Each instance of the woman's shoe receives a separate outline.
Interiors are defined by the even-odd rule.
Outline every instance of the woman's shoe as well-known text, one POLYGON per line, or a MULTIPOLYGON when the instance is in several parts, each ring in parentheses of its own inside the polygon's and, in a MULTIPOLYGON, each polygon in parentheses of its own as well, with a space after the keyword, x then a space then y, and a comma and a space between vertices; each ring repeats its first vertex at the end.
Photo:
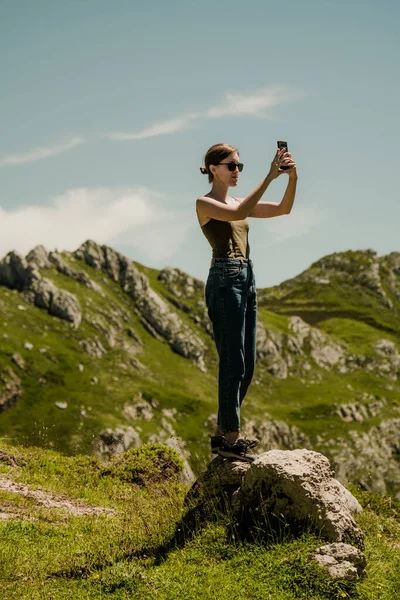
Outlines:
POLYGON ((230 443, 226 438, 223 438, 220 444, 218 452, 219 456, 226 458, 231 458, 242 461, 247 462, 253 462, 257 455, 252 452, 252 448, 257 445, 258 445, 259 441, 257 440, 248 440, 245 438, 239 437, 234 443, 230 443))
MULTIPOLYGON (((219 435, 213 436, 209 434, 211 450, 212 455, 213 454, 218 455, 218 450, 222 441, 222 439, 225 439, 223 435, 219 435)), ((249 449, 252 449, 258 445, 259 445, 260 441, 259 440, 254 438, 250 439, 244 438, 247 440, 249 449)))
POLYGON ((211 450, 212 455, 213 454, 218 455, 218 450, 220 446, 221 440, 222 442, 223 436, 221 435, 213 436, 209 434, 211 450))

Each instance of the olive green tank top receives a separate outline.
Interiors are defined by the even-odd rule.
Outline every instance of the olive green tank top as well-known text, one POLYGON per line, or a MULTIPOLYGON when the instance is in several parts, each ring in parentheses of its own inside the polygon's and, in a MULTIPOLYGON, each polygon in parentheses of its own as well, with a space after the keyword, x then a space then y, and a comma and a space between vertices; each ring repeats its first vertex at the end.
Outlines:
POLYGON ((249 258, 250 252, 250 247, 248 241, 248 237, 249 225, 247 219, 232 221, 223 221, 212 218, 205 224, 201 228, 212 248, 212 258, 249 258))

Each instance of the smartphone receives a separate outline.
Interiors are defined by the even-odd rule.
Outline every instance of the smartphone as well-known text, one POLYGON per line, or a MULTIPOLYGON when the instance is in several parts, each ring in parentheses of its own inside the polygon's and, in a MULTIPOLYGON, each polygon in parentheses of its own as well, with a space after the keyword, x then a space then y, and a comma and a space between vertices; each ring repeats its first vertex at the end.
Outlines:
MULTIPOLYGON (((287 152, 288 150, 288 146, 286 141, 277 141, 277 145, 279 149, 282 148, 286 148, 287 152)), ((290 168, 289 166, 281 166, 280 169, 282 170, 286 170, 290 168)))

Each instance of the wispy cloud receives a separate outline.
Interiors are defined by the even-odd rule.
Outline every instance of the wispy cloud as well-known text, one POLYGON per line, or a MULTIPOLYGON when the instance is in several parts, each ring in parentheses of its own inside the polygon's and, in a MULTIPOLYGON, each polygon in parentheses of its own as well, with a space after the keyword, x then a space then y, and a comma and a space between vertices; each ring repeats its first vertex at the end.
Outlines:
MULTIPOLYGON (((156 123, 136 132, 114 132, 103 136, 109 139, 121 141, 138 140, 156 136, 176 133, 191 128, 196 121, 219 118, 247 116, 259 118, 274 118, 271 112, 272 108, 284 103, 297 101, 305 96, 304 92, 287 85, 266 87, 252 92, 229 92, 225 94, 225 99, 220 103, 201 112, 190 112, 174 118, 156 123)), ((75 137, 58 144, 35 148, 25 153, 0 155, 0 167, 21 165, 45 159, 70 150, 86 142, 83 137, 75 137)))
POLYGON ((284 103, 297 101, 305 96, 304 92, 286 85, 266 87, 256 91, 245 93, 236 93, 232 92, 226 93, 224 101, 217 105, 209 108, 202 112, 184 114, 180 117, 157 123, 134 133, 119 132, 108 134, 104 137, 115 140, 131 140, 142 139, 154 136, 175 133, 188 129, 195 121, 225 117, 246 116, 261 118, 273 118, 270 109, 284 103))
POLYGON ((63 143, 56 145, 38 148, 35 148, 25 153, 19 154, 12 154, 0 156, 0 166, 6 166, 19 165, 33 162, 56 155, 69 150, 86 142, 82 137, 76 137, 68 140, 63 143))
POLYGON ((0 208, 0 259, 11 250, 15 250, 24 255, 36 245, 43 244, 47 249, 74 250, 83 242, 90 238, 101 244, 108 244, 113 246, 124 245, 140 251, 144 256, 156 261, 167 259, 185 240, 192 223, 186 213, 165 209, 165 205, 172 205, 172 200, 165 195, 143 187, 121 189, 99 188, 94 189, 80 188, 70 190, 54 198, 50 204, 42 206, 29 206, 7 211, 0 208))
POLYGON ((189 113, 180 117, 159 123, 155 124, 136 133, 130 133, 116 132, 108 135, 107 138, 115 140, 129 140, 142 139, 165 134, 174 133, 187 129, 188 125, 193 121, 199 118, 201 115, 197 113, 189 113))
POLYGON ((271 116, 267 111, 273 107, 284 103, 291 102, 301 99, 305 94, 299 90, 294 89, 287 86, 270 86, 254 92, 244 93, 227 93, 225 97, 225 101, 218 105, 207 110, 204 114, 204 118, 215 118, 246 115, 261 118, 267 118, 271 116))
MULTIPOLYGON (((274 118, 271 112, 272 108, 284 103, 297 101, 305 96, 304 92, 286 85, 266 87, 252 92, 229 92, 225 94, 225 99, 220 103, 201 112, 190 112, 174 118, 156 123, 136 132, 115 132, 103 135, 108 139, 122 141, 145 139, 156 136, 176 133, 188 129, 197 121, 216 118, 248 116, 259 118, 274 118)), ((6 154, 0 157, 0 167, 22 165, 54 156, 72 149, 86 142, 83 137, 75 137, 58 144, 35 148, 27 152, 19 154, 6 154)))

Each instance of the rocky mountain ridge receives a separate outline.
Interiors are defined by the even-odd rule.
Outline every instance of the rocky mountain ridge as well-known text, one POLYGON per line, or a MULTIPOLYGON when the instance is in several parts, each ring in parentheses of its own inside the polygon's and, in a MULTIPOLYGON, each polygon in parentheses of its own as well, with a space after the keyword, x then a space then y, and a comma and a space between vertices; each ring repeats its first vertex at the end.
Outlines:
MULTIPOLYGON (((189 379, 199 382, 205 377, 214 385, 217 363, 212 330, 204 300, 204 282, 168 266, 158 272, 145 268, 107 246, 88 240, 74 252, 49 252, 39 245, 24 257, 12 250, 0 262, 0 412, 8 419, 24 399, 35 361, 47 359, 46 367, 37 379, 38 387, 58 389, 61 397, 52 404, 67 415, 73 403, 68 399, 69 388, 48 376, 60 362, 51 345, 41 341, 39 347, 30 340, 28 324, 40 321, 35 336, 54 336, 53 325, 59 323, 56 336, 64 336, 77 345, 90 362, 106 372, 105 361, 118 356, 108 375, 107 391, 102 389, 101 396, 112 398, 122 379, 128 378, 137 385, 136 399, 125 400, 110 418, 101 418, 105 428, 93 430, 92 450, 106 457, 148 441, 160 441, 179 449, 186 462, 186 476, 190 480, 194 453, 185 448, 182 420, 190 414, 194 424, 208 403, 207 393, 199 406, 200 414, 164 406, 151 394, 140 395, 142 390, 160 378, 148 356, 149 334, 159 350, 159 368, 169 371, 163 357, 177 361, 177 384, 189 373, 189 379), (12 334, 13 320, 19 318, 23 331, 23 340, 12 334)), ((335 254, 321 259, 300 275, 268 290, 259 290, 259 317, 257 325, 257 371, 253 386, 273 410, 266 411, 257 400, 253 402, 258 418, 243 417, 243 433, 260 437, 263 449, 308 447, 327 453, 345 481, 355 476, 368 489, 400 494, 398 434, 400 430, 399 407, 396 398, 400 368, 398 313, 400 308, 400 253, 378 258, 376 252, 368 250, 335 254), (323 415, 318 415, 312 390, 327 385, 327 378, 338 384, 348 378, 346 397, 327 400, 323 415), (297 412, 291 407, 284 419, 274 416, 273 396, 277 389, 283 398, 292 384, 297 384, 297 412), (332 420, 333 431, 319 431, 314 435, 307 434, 302 422, 290 422, 311 401, 308 418, 316 422, 318 416, 332 420), (342 426, 344 435, 334 435, 342 426), (335 320, 347 315, 338 325, 335 320)), ((75 405, 77 431, 70 431, 71 439, 80 439, 91 418, 91 406, 75 405)), ((215 408, 197 424, 198 428, 214 427, 216 422, 215 408)), ((76 368, 83 376, 89 367, 77 352, 76 368)), ((92 373, 89 386, 99 387, 100 375, 92 373)), ((51 422, 50 410, 44 407, 47 423, 51 422)), ((31 397, 39 398, 37 389, 31 397)))

